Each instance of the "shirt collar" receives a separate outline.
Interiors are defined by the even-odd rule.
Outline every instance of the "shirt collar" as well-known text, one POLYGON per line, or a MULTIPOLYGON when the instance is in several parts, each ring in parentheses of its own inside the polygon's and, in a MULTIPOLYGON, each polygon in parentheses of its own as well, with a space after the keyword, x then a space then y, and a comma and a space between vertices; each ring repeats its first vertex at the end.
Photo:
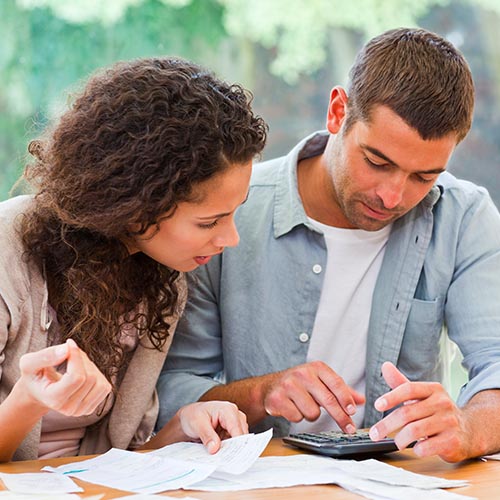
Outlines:
POLYGON ((276 194, 274 212, 274 236, 277 238, 287 233, 297 226, 303 224, 313 231, 318 232, 318 230, 310 223, 304 210, 298 189, 297 174, 297 166, 299 161, 308 158, 322 154, 325 148, 329 135, 328 131, 320 131, 312 134, 296 145, 284 159, 279 168, 276 186, 276 194))

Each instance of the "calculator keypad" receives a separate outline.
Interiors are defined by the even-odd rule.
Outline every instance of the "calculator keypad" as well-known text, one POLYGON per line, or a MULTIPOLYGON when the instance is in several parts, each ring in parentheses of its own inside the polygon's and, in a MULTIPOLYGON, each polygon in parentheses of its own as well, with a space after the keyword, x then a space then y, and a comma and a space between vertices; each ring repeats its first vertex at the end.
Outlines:
POLYGON ((351 434, 335 431, 312 433, 303 433, 291 434, 283 439, 285 443, 291 444, 295 446, 326 455, 335 456, 348 456, 375 453, 384 453, 397 450, 397 446, 392 438, 386 438, 376 442, 371 440, 367 431, 364 430, 351 434))

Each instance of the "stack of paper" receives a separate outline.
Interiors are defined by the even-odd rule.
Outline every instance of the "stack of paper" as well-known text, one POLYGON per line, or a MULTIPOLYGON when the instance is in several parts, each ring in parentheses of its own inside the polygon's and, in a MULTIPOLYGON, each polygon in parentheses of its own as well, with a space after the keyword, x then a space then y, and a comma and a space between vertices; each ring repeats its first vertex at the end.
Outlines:
POLYGON ((49 471, 114 488, 136 493, 151 494, 180 488, 205 491, 228 491, 316 484, 337 484, 344 488, 373 500, 393 499, 418 500, 471 500, 471 497, 456 494, 442 489, 459 487, 467 485, 467 481, 450 480, 420 475, 374 460, 353 461, 305 454, 286 456, 258 458, 271 438, 271 430, 261 434, 250 434, 223 441, 221 449, 217 454, 211 456, 201 444, 191 443, 177 443, 149 453, 137 453, 114 449, 99 457, 54 468, 44 467, 49 471))
POLYGON ((365 497, 376 500, 388 499, 401 500, 471 500, 471 498, 442 490, 441 488, 448 488, 466 486, 468 481, 449 480, 416 474, 375 460, 364 460, 360 461, 337 459, 311 455, 295 455, 291 456, 269 457, 260 458, 243 475, 233 476, 216 471, 204 481, 191 485, 190 489, 209 491, 231 491, 261 488, 284 487, 299 485, 324 484, 335 484, 365 497))
POLYGON ((268 444, 272 436, 272 430, 259 434, 247 434, 234 438, 224 440, 218 454, 210 455, 202 444, 194 443, 177 443, 149 453, 139 453, 116 449, 112 449, 103 455, 87 460, 56 467, 44 467, 44 470, 74 477, 88 482, 131 492, 149 494, 189 487, 211 475, 217 469, 222 472, 243 473, 253 464, 268 444))

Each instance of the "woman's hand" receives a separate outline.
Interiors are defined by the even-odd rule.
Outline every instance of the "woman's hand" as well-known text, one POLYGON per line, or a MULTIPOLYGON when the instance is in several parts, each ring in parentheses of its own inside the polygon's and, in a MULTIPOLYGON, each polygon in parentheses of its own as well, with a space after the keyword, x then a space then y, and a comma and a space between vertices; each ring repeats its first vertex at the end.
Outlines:
POLYGON ((248 432, 248 428, 246 415, 238 409, 235 404, 225 401, 210 401, 193 403, 180 408, 177 414, 179 418, 181 428, 188 440, 199 439, 207 448, 210 453, 215 453, 219 450, 221 443, 221 438, 239 436, 248 432))
POLYGON ((91 415, 110 392, 111 386, 104 376, 83 351, 70 339, 64 344, 49 347, 36 352, 24 354, 20 359, 21 376, 15 384, 12 390, 0 406, 0 428, 9 430, 0 434, 0 462, 11 460, 17 448, 36 423, 51 409, 69 416, 91 415), (60 374, 56 368, 66 361, 66 370, 60 374))
POLYGON ((206 401, 193 403, 180 408, 171 420, 151 439, 138 449, 152 449, 161 447, 175 442, 200 440, 212 454, 217 452, 221 445, 221 439, 228 437, 235 437, 249 432, 246 415, 238 409, 235 404, 225 401, 206 401))
POLYGON ((111 385, 96 366, 71 338, 64 344, 49 347, 40 351, 23 355, 20 360, 21 378, 19 382, 25 394, 33 400, 33 404, 42 408, 51 409, 68 416, 77 416, 88 415, 94 412, 111 390, 111 385), (66 370, 60 374, 55 367, 66 361, 66 370))

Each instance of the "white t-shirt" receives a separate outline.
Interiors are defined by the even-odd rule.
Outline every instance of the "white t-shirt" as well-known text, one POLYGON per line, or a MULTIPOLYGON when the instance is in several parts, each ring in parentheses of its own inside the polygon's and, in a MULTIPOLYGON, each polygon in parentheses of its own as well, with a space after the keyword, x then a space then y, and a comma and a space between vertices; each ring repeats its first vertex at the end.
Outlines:
MULTIPOLYGON (((365 395, 366 347, 373 292, 391 229, 389 225, 378 231, 370 231, 335 228, 309 219, 312 224, 323 232, 326 242, 328 257, 321 295, 308 351, 307 361, 321 360, 330 366, 350 387, 365 395)), ((292 425, 291 432, 314 432, 339 429, 331 417, 322 408, 322 415, 314 422, 303 421, 292 425)), ((352 418, 357 427, 361 426, 364 415, 364 406, 358 406, 356 414, 352 418)))

